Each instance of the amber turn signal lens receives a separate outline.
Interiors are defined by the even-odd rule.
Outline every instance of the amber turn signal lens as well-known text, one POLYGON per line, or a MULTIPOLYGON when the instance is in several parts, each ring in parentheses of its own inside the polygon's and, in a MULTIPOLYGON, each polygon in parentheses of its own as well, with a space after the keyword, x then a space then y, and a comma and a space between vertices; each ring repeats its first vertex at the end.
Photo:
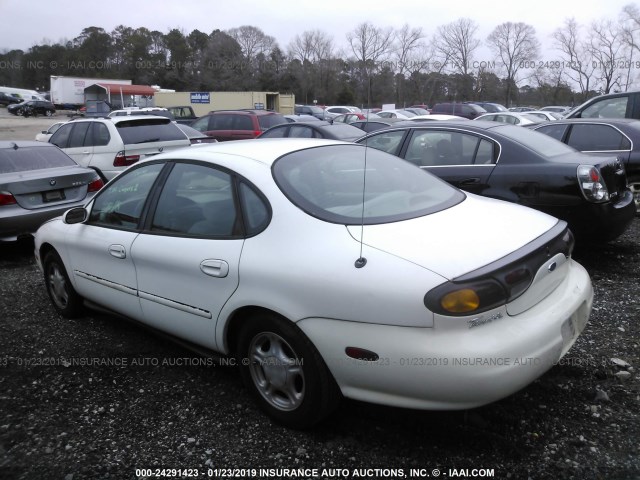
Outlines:
POLYGON ((480 307, 480 299, 477 293, 471 289, 463 289, 451 292, 445 295, 441 300, 441 305, 444 310, 453 313, 462 313, 474 311, 480 307))

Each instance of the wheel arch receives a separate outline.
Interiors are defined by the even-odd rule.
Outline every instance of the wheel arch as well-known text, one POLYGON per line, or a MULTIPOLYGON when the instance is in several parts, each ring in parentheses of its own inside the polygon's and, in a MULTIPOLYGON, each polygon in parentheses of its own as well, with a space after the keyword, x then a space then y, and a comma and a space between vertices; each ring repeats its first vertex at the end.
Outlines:
POLYGON ((234 355, 235 353, 239 332, 243 324, 254 315, 261 313, 274 315, 293 324, 295 323, 277 311, 265 307, 254 305, 248 305, 237 309, 226 319, 222 335, 221 351, 234 355))

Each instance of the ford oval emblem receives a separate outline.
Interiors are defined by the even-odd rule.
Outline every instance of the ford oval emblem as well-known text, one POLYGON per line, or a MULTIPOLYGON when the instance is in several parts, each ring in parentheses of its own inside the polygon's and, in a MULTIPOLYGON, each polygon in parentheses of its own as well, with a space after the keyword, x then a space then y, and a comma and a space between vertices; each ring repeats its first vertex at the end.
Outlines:
POLYGON ((55 186, 57 182, 55 181, 57 180, 53 179, 52 180, 51 179, 49 183, 50 185, 51 186, 55 186))
POLYGON ((557 266, 556 262, 551 262, 553 263, 549 264, 547 268, 549 272, 553 272, 556 268, 557 266))

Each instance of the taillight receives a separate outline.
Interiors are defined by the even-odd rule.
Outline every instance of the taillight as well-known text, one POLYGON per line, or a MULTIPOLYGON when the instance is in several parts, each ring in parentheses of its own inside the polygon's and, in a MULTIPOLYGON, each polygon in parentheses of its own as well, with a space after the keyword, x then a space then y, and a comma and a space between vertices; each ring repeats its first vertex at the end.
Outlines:
POLYGON ((17 202, 15 198, 11 193, 7 192, 0 192, 0 206, 5 206, 10 205, 17 204, 17 202))
POLYGON ((253 134, 254 138, 259 136, 262 132, 262 130, 254 130, 253 134))
POLYGON ((126 167, 131 165, 139 161, 140 157, 139 155, 125 155, 125 151, 121 151, 117 153, 112 166, 117 167, 126 167))
POLYGON ((609 194, 606 185, 605 185, 599 170, 594 166, 588 165, 580 165, 577 170, 578 181, 583 194, 588 201, 595 202, 605 202, 609 200, 609 194))
POLYGON ((507 292, 499 282, 489 278, 484 280, 460 284, 448 282, 437 287, 428 292, 425 297, 425 306, 434 313, 449 316, 455 316, 480 313, 497 307, 506 304, 508 300, 507 292))
POLYGON ((104 182, 99 178, 97 178, 88 185, 88 192, 94 192, 98 191, 104 186, 104 182))

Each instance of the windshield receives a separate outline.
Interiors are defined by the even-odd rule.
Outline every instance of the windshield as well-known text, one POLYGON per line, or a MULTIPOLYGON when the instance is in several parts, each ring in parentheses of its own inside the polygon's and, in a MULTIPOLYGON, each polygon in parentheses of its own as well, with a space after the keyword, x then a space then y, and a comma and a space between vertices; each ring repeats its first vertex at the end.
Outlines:
POLYGON ((386 223, 414 218, 438 212, 457 204, 466 198, 463 193, 427 172, 399 158, 378 150, 358 145, 332 145, 297 151, 283 156, 274 163, 273 174, 280 189, 297 207, 318 218, 329 222, 349 225, 386 223))
POLYGON ((498 130, 493 130, 497 133, 499 133, 521 144, 539 154, 544 156, 549 157, 576 152, 576 150, 549 136, 529 129, 510 125, 500 125, 498 130))

